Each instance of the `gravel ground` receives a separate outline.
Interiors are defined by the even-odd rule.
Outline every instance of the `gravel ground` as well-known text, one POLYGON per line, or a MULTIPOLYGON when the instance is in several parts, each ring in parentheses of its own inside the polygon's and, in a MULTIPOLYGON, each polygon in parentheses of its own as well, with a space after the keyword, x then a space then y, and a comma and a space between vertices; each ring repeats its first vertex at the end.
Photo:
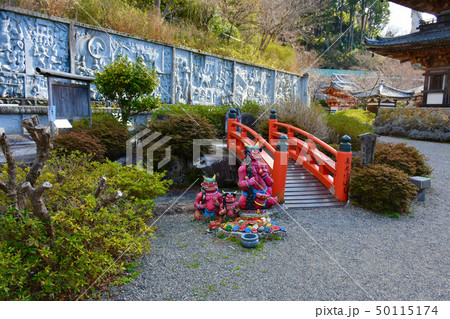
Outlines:
MULTIPOLYGON (((261 250, 247 250, 236 244, 216 237, 206 232, 205 224, 192 221, 192 216, 186 214, 163 216, 155 223, 158 228, 151 252, 140 259, 139 276, 131 283, 118 287, 112 287, 110 292, 104 295, 104 300, 389 300, 450 300, 449 273, 449 216, 450 198, 447 183, 450 178, 448 167, 450 156, 450 144, 446 144, 381 137, 383 141, 405 142, 416 147, 428 157, 434 170, 432 185, 428 191, 425 203, 413 202, 411 216, 403 216, 398 219, 384 217, 350 205, 343 208, 280 210, 276 219, 280 224, 287 227, 288 235, 285 239, 266 242, 261 250)), ((196 191, 189 191, 181 200, 194 202, 196 191)), ((176 197, 171 194, 163 200, 176 197)))

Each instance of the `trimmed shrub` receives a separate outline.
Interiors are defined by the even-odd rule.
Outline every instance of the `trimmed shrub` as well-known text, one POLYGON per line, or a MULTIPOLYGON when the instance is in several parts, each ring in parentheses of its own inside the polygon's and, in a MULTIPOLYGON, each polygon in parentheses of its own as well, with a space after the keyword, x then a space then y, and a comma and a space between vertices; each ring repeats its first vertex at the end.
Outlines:
POLYGON ((138 56, 135 63, 126 57, 118 56, 115 60, 104 67, 102 71, 96 73, 94 83, 98 91, 104 98, 116 103, 121 111, 121 120, 125 127, 130 117, 145 111, 149 111, 159 106, 158 98, 151 97, 151 95, 157 87, 159 83, 156 72, 151 66, 147 66, 142 58, 138 56))
POLYGON ((192 162, 193 139, 212 139, 218 136, 212 124, 205 118, 193 113, 189 114, 184 114, 179 114, 169 115, 162 120, 153 119, 148 122, 149 131, 162 133, 163 135, 172 137, 167 143, 171 146, 171 152, 172 156, 176 156, 185 162, 192 162))
POLYGON ((191 105, 178 103, 171 105, 164 105, 160 108, 153 111, 153 119, 161 118, 162 117, 176 114, 181 115, 186 113, 190 115, 194 114, 200 116, 204 118, 214 127, 215 131, 217 137, 222 138, 225 134, 225 121, 227 109, 232 106, 221 106, 199 105, 191 105))
MULTIPOLYGON (((153 198, 165 193, 171 182, 161 180, 164 176, 158 173, 150 174, 131 166, 124 167, 117 163, 106 161, 106 163, 91 162, 87 154, 73 153, 67 156, 52 157, 45 166, 37 184, 47 181, 54 186, 44 194, 44 201, 51 215, 56 239, 52 244, 46 236, 44 225, 26 210, 19 212, 12 208, 0 207, 0 300, 72 300, 83 293, 100 275, 104 274, 82 298, 86 298, 96 289, 124 273, 128 264, 150 248, 148 236, 152 237, 154 229, 146 224, 152 217, 151 211, 154 206, 153 198), (99 180, 103 175, 107 178, 105 190, 99 198, 94 197, 99 180), (105 200, 119 190, 123 192, 123 197, 115 202, 105 200)), ((5 203, 5 195, 0 192, 0 203, 5 203)), ((23 174, 21 167, 18 173, 23 174)), ((7 175, 1 174, 0 179, 7 175)))
POLYGON ((428 159, 413 146, 407 146, 406 143, 377 143, 375 151, 375 164, 385 164, 401 170, 410 176, 427 176, 431 175, 433 170, 426 162, 428 159))
POLYGON ((92 160, 101 162, 104 161, 104 156, 106 149, 98 138, 90 135, 83 131, 65 131, 60 134, 54 138, 53 142, 53 146, 56 151, 58 155, 69 154, 74 151, 79 151, 83 153, 91 155, 92 160))
POLYGON ((106 150, 104 155, 111 160, 115 160, 126 155, 126 142, 130 136, 128 128, 121 123, 112 114, 106 113, 97 113, 92 116, 92 126, 89 126, 89 121, 85 120, 75 121, 73 125, 73 131, 82 132, 99 139, 101 144, 105 147, 106 150))
POLYGON ((408 181, 408 176, 405 172, 387 165, 379 164, 365 166, 364 168, 353 168, 349 188, 349 195, 352 203, 363 208, 376 212, 386 214, 408 214, 408 205, 415 196, 417 192, 417 188, 408 181))
POLYGON ((359 151, 361 147, 361 139, 357 136, 368 132, 372 132, 372 130, 368 124, 361 122, 358 118, 346 115, 345 112, 342 113, 338 112, 334 114, 329 114, 327 117, 327 122, 330 127, 334 132, 334 134, 331 134, 332 138, 332 142, 338 144, 340 141, 342 136, 346 135, 350 136, 351 140, 352 147, 352 151, 359 151))
POLYGON ((374 113, 360 109, 350 109, 346 111, 339 111, 334 114, 343 114, 349 117, 356 118, 359 122, 363 123, 372 124, 376 116, 374 113))
POLYGON ((242 106, 238 107, 240 108, 242 113, 249 113, 253 115, 254 117, 258 119, 262 114, 266 112, 269 114, 271 113, 269 111, 273 108, 269 108, 265 106, 259 104, 255 101, 249 100, 245 100, 242 106))
MULTIPOLYGON (((153 111, 152 119, 160 118, 165 115, 176 114, 196 114, 206 119, 211 124, 212 124, 216 132, 216 137, 221 138, 225 136, 225 127, 226 113, 228 109, 235 106, 227 105, 214 106, 208 105, 193 105, 178 103, 170 105, 165 104, 160 108, 153 111)), ((257 119, 265 110, 265 108, 254 101, 246 100, 240 108, 242 113, 250 113, 257 119)))

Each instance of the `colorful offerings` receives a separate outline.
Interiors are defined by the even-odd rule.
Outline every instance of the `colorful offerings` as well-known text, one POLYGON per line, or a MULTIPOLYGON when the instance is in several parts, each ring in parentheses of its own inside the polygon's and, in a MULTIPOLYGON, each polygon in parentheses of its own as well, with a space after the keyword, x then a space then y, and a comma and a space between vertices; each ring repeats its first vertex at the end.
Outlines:
POLYGON ((285 228, 278 225, 269 218, 262 217, 260 218, 256 218, 248 217, 250 218, 242 217, 243 218, 238 218, 234 221, 219 224, 215 222, 210 223, 210 229, 216 229, 220 227, 222 230, 230 232, 253 233, 260 233, 264 232, 268 233, 281 232, 286 232, 285 228))

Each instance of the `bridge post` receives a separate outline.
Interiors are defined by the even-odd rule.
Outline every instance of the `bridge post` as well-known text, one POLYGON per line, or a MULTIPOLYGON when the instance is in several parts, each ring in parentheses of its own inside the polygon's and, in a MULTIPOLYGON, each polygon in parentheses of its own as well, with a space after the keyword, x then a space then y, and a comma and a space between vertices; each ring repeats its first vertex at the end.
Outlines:
POLYGON ((269 144, 270 144, 275 147, 276 147, 275 142, 273 141, 275 138, 273 135, 274 132, 277 132, 277 125, 274 123, 277 123, 277 112, 274 108, 272 111, 271 109, 271 114, 269 120, 269 133, 268 138, 269 144))
POLYGON ((285 191, 287 170, 288 162, 288 147, 287 138, 284 134, 280 136, 274 155, 274 159, 272 177, 274 181, 272 187, 272 192, 274 196, 278 196, 279 203, 284 202, 284 195, 285 191))
MULTIPOLYGON (((229 114, 227 125, 227 148, 230 149, 230 140, 232 139, 231 134, 231 132, 235 132, 237 128, 236 127, 234 124, 237 120, 236 112, 234 108, 231 108, 229 114)), ((237 150, 235 150, 233 151, 237 152, 237 150)), ((233 144, 236 145, 236 143, 233 144)))
POLYGON ((351 139, 348 135, 344 135, 341 140, 342 140, 339 147, 339 150, 336 157, 336 175, 334 180, 335 188, 335 198, 341 201, 346 202, 348 199, 348 195, 350 176, 352 155, 350 143, 351 139))

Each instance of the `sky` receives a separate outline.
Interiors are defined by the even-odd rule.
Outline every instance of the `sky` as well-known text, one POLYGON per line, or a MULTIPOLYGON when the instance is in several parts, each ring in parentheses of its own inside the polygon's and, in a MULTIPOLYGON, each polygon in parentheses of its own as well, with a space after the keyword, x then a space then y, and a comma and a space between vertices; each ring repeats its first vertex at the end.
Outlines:
MULTIPOLYGON (((386 27, 383 31, 383 35, 390 27, 394 30, 397 29, 398 31, 396 35, 402 35, 410 33, 411 29, 411 9, 397 4, 392 2, 389 3, 391 13, 388 25, 386 27)), ((431 20, 435 16, 428 14, 424 13, 422 17, 426 20, 431 20)))

